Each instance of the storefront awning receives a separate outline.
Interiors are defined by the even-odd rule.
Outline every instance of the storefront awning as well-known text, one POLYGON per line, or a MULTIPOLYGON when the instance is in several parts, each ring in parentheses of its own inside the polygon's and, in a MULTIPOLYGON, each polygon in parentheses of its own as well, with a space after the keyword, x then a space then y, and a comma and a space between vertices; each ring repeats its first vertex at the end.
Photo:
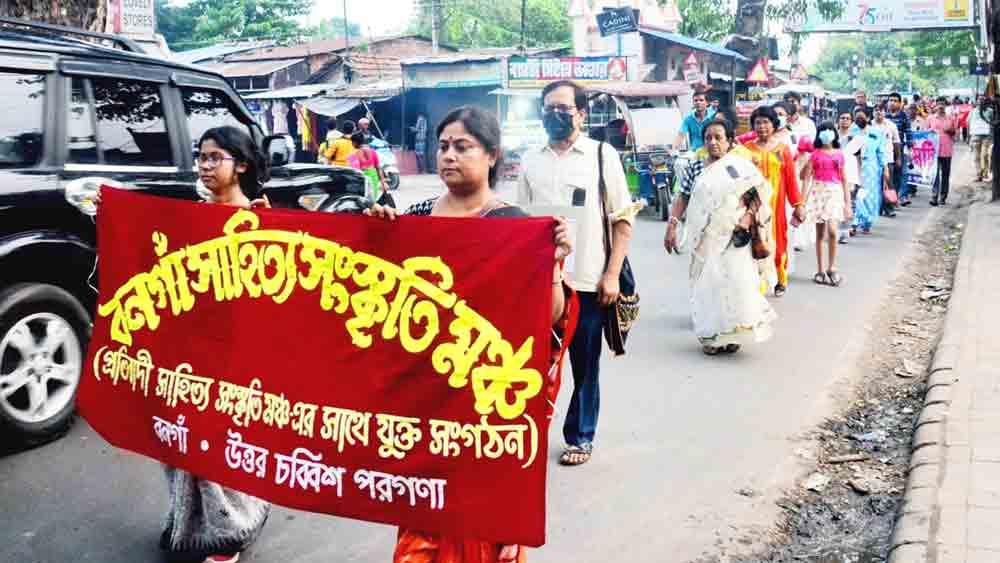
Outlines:
POLYGON ((297 102, 303 107, 311 112, 330 117, 336 117, 348 112, 353 109, 362 102, 358 99, 333 98, 329 97, 317 97, 297 102))
POLYGON ((589 85, 585 88, 589 94, 604 94, 622 97, 651 97, 682 96, 692 93, 691 86, 684 82, 672 81, 665 82, 610 82, 602 84, 589 85))
POLYGON ((299 85, 281 89, 262 92, 244 96, 244 99, 283 99, 308 98, 324 92, 339 87, 335 84, 307 84, 305 85, 299 85))
POLYGON ((382 101, 400 95, 402 91, 402 80, 384 80, 360 85, 352 86, 329 93, 328 96, 339 98, 378 101, 382 101))
POLYGON ((541 98, 541 89, 523 88, 497 88, 488 93, 492 95, 499 95, 523 97, 527 97, 539 99, 541 98))
POLYGON ((657 38, 661 39, 696 50, 711 53, 723 57, 734 58, 739 61, 748 62, 750 60, 739 53, 714 44, 697 39, 674 33, 645 27, 641 27, 640 30, 641 35, 657 38))

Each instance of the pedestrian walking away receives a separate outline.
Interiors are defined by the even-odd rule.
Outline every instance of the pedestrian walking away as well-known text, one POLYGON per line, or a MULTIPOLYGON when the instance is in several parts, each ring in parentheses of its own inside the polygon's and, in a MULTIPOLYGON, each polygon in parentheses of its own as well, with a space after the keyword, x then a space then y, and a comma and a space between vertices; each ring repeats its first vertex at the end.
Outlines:
MULTIPOLYGON (((604 205, 613 221, 610 257, 605 252, 599 184, 599 144, 580 132, 586 117, 587 97, 583 87, 571 81, 554 81, 542 89, 543 122, 549 141, 545 146, 526 152, 522 160, 522 170, 518 185, 518 203, 523 206, 532 205, 570 206, 582 196, 584 212, 588 216, 578 234, 573 271, 568 273, 571 286, 577 291, 580 302, 580 318, 570 349, 574 386, 562 433, 567 445, 559 461, 565 465, 580 465, 591 459, 600 410, 599 377, 603 327, 608 307, 616 303, 619 296, 619 276, 629 246, 634 218, 627 213, 631 201, 620 159, 607 157, 601 159, 607 196, 604 205)), ((603 152, 607 155, 615 154, 611 145, 604 145, 603 152)))
POLYGON ((368 145, 370 137, 362 130, 358 130, 351 137, 351 141, 354 151, 348 158, 348 162, 352 167, 361 171, 370 181, 374 188, 373 201, 380 201, 387 192, 387 185, 377 153, 368 145))
POLYGON ((779 298, 786 293, 788 282, 788 223, 796 227, 805 220, 804 201, 801 195, 793 156, 788 146, 773 134, 781 127, 778 116, 770 106, 757 107, 751 115, 750 121, 757 136, 756 140, 748 142, 745 147, 751 152, 751 159, 771 185, 772 191, 769 203, 772 210, 773 237, 775 242, 774 260, 775 266, 773 279, 768 280, 769 285, 774 288, 774 295, 779 298), (785 206, 790 206, 794 209, 790 219, 785 206))
POLYGON ((944 205, 949 194, 952 156, 954 143, 957 132, 957 121, 955 117, 948 114, 948 100, 944 97, 939 97, 935 113, 928 121, 930 129, 936 131, 939 136, 938 172, 930 202, 931 206, 944 205))
POLYGON ((885 148, 885 136, 879 131, 870 127, 867 115, 860 107, 855 109, 855 124, 852 128, 853 137, 863 139, 859 149, 861 180, 861 186, 857 192, 852 234, 856 233, 858 228, 865 235, 871 234, 871 230, 880 212, 883 193, 882 189, 889 189, 889 172, 885 148))
MULTIPOLYGON (((472 106, 463 106, 450 111, 438 126, 437 170, 448 191, 444 195, 420 202, 407 209, 406 214, 422 216, 485 218, 496 217, 523 217, 527 215, 522 209, 498 199, 494 192, 502 157, 499 122, 492 114, 472 106)), ((394 563, 523 563, 527 561, 526 547, 516 545, 507 545, 465 537, 446 535, 402 528, 398 532, 394 563)), ((547 379, 549 406, 554 405, 567 340, 572 337, 578 306, 574 293, 563 279, 562 262, 573 250, 567 220, 558 218, 554 233, 555 252, 552 279, 553 354, 547 379)), ((396 220, 396 210, 376 204, 365 213, 388 220, 396 220)))
MULTIPOLYGON (((204 557, 205 563, 232 563, 238 560, 241 552, 258 538, 270 511, 270 504, 255 497, 198 477, 180 469, 165 466, 170 500, 166 523, 160 542, 163 549, 173 554, 204 557)), ((266 198, 257 199, 263 184, 268 178, 266 159, 245 131, 231 126, 208 129, 202 136, 199 143, 198 171, 200 180, 211 193, 210 203, 246 208, 271 207, 266 198)))
POLYGON ((349 157, 356 151, 350 137, 355 133, 355 124, 349 120, 341 124, 339 133, 328 134, 326 148, 321 154, 329 164, 341 166, 350 166, 349 157))
POLYGON ((419 174, 424 174, 428 172, 426 164, 426 141, 428 126, 426 117, 423 113, 419 113, 415 125, 409 128, 414 132, 414 150, 416 158, 418 170, 419 174))
POLYGON ((689 279, 691 311, 694 331, 706 354, 735 353, 748 341, 764 342, 772 336, 771 324, 777 316, 761 292, 760 267, 773 268, 773 262, 767 258, 774 245, 771 236, 771 186, 752 163, 750 153, 743 147, 734 147, 733 129, 728 122, 716 121, 705 127, 704 140, 708 155, 705 161, 697 161, 686 169, 681 191, 672 208, 664 243, 667 253, 678 252, 677 231, 680 217, 686 213, 690 252, 689 279))
POLYGON ((820 125, 815 144, 817 150, 812 153, 804 174, 812 179, 811 187, 806 194, 806 210, 807 222, 815 225, 816 237, 815 245, 817 265, 817 271, 813 278, 815 283, 839 286, 843 279, 836 267, 837 245, 837 226, 843 219, 852 217, 851 204, 851 193, 846 179, 845 168, 846 159, 842 151, 836 129, 832 122, 826 122, 820 125), (827 259, 824 266, 824 244, 827 248, 827 259))

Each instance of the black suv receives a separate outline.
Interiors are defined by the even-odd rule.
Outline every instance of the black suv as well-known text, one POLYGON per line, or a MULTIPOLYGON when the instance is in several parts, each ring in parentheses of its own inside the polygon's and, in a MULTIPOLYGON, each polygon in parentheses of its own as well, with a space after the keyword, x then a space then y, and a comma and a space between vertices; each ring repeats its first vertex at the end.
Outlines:
POLYGON ((0 436, 36 444, 64 433, 73 420, 74 404, 96 299, 94 196, 101 183, 116 183, 145 193, 185 199, 200 198, 192 144, 210 127, 232 125, 245 128, 272 158, 272 179, 263 189, 274 206, 326 211, 370 193, 364 176, 356 170, 290 162, 293 147, 290 137, 265 137, 241 99, 221 76, 205 70, 144 55, 132 42, 115 37, 0 17, 0 436))

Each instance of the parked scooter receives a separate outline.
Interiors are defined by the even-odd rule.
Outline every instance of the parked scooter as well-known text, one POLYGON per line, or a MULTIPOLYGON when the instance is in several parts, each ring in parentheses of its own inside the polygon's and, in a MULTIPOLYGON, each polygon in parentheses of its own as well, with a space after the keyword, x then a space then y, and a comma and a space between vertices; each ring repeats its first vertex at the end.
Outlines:
POLYGON ((374 137, 370 140, 369 145, 377 154, 389 190, 394 190, 398 189, 400 181, 400 174, 395 155, 392 151, 390 145, 382 139, 374 137))

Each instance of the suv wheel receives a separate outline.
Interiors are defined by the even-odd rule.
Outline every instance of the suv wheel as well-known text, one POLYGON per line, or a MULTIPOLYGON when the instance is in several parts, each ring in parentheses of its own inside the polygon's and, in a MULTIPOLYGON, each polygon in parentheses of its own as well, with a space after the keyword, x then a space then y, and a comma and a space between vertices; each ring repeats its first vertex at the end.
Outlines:
POLYGON ((77 390, 81 375, 89 329, 89 319, 85 310, 71 294, 54 285, 33 284, 16 284, 0 293, 0 428, 5 434, 12 431, 15 437, 30 445, 43 443, 63 435, 72 424, 77 390))

